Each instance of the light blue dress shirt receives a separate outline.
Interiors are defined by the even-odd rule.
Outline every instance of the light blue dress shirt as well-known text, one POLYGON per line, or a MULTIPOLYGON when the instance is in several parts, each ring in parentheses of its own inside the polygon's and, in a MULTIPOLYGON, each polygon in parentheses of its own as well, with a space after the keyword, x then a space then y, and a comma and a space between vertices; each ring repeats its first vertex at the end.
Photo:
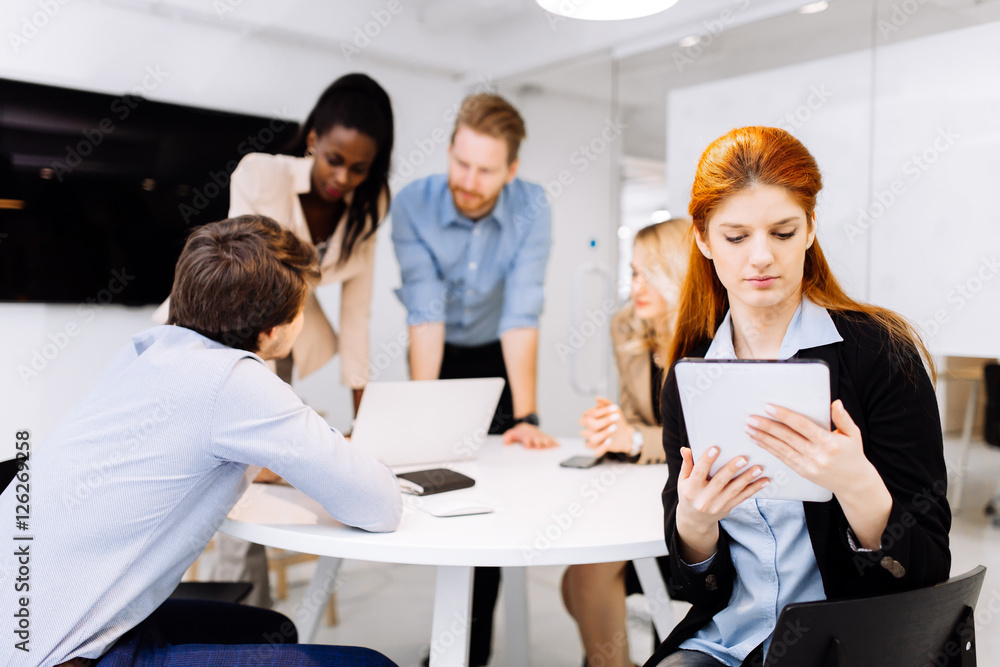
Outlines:
POLYGON ((407 186, 395 196, 391 204, 392 237, 401 272, 402 286, 395 292, 408 311, 407 325, 444 321, 446 342, 458 345, 473 346, 495 342, 507 330, 520 327, 537 328, 544 301, 544 276, 551 243, 550 209, 543 188, 516 178, 504 187, 492 212, 475 223, 457 211, 445 175, 440 174, 421 179, 407 186))
POLYGON ((323 506, 336 520, 372 531, 394 530, 403 510, 397 480, 388 468, 350 444, 310 408, 254 354, 221 345, 186 328, 163 325, 135 335, 85 396, 42 442, 33 442, 30 457, 30 530, 15 531, 14 483, 0 497, 0 536, 6 545, 0 559, 0 616, 8 622, 0 649, 0 665, 50 666, 74 657, 98 658, 119 637, 154 611, 168 597, 263 465, 275 471, 323 506), (22 595, 30 599, 30 653, 13 648, 15 600, 22 595), (30 544, 30 587, 15 595, 14 588, 19 566, 11 544, 30 544), (14 543, 11 534, 33 540, 14 543))
MULTIPOLYGON (((803 503, 794 501, 751 498, 738 505, 719 523, 730 537, 730 555, 737 574, 729 604, 692 637, 682 643, 679 648, 707 653, 726 665, 738 667, 752 650, 763 642, 766 655, 778 616, 786 604, 827 599, 808 532, 803 503)), ((778 359, 789 359, 801 350, 843 341, 827 310, 803 298, 787 329, 778 355, 778 359)), ((732 336, 732 323, 728 312, 706 354, 705 359, 736 359, 732 336)), ((710 559, 693 567, 702 571, 711 563, 710 559)))

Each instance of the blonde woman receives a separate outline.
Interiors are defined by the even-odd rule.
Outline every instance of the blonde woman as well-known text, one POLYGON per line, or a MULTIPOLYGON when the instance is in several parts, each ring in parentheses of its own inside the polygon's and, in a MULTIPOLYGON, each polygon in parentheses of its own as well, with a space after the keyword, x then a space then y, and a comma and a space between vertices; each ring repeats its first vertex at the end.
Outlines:
MULTIPOLYGON (((612 319, 611 334, 620 384, 620 401, 617 405, 601 397, 580 419, 587 446, 598 456, 609 454, 640 464, 665 463, 660 410, 660 393, 665 364, 671 347, 678 299, 687 267, 690 223, 684 219, 673 219, 641 229, 634 240, 630 301, 612 319)), ((625 628, 626 613, 625 598, 628 593, 641 592, 634 570, 628 562, 569 566, 563 578, 562 589, 564 603, 578 625, 588 663, 591 667, 631 665, 625 628)))

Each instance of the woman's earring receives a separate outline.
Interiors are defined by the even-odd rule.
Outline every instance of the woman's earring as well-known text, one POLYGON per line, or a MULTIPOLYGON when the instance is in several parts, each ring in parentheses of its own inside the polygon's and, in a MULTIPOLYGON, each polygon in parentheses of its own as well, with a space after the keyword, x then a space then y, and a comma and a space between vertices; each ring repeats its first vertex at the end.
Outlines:
POLYGON ((306 155, 307 157, 311 157, 315 155, 315 147, 313 146, 309 146, 306 151, 306 155))

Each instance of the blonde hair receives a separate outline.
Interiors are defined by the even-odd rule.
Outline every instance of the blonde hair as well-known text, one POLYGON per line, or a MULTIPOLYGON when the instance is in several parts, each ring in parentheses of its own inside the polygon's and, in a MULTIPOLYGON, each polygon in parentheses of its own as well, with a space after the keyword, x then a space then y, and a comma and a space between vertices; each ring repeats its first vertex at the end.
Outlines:
POLYGON ((508 166, 517 159, 520 143, 527 137, 523 118, 512 105, 500 96, 488 93, 479 93, 466 98, 459 109, 451 139, 452 144, 459 128, 465 126, 478 133, 502 140, 507 144, 507 156, 508 166))
POLYGON ((687 250, 691 237, 691 223, 687 218, 675 218, 640 229, 634 239, 634 254, 641 253, 644 279, 667 303, 666 322, 659 324, 642 320, 636 313, 635 306, 631 298, 623 309, 624 324, 629 327, 625 342, 618 347, 622 352, 632 355, 646 354, 650 351, 671 349, 677 311, 680 299, 680 291, 686 275, 689 257, 687 250))

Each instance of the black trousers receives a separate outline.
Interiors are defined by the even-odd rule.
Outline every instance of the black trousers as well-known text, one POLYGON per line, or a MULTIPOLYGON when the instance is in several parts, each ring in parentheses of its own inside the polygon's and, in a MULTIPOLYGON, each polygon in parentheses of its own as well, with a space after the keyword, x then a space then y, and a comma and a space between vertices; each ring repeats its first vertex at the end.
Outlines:
MULTIPOLYGON (((514 420, 512 397, 500 342, 496 341, 485 345, 472 347, 445 344, 440 379, 502 377, 506 382, 489 431, 490 434, 501 434, 512 426, 514 420)), ((492 645, 493 619, 500 586, 500 569, 495 567, 480 567, 474 569, 469 662, 470 667, 478 667, 488 664, 492 645)))

